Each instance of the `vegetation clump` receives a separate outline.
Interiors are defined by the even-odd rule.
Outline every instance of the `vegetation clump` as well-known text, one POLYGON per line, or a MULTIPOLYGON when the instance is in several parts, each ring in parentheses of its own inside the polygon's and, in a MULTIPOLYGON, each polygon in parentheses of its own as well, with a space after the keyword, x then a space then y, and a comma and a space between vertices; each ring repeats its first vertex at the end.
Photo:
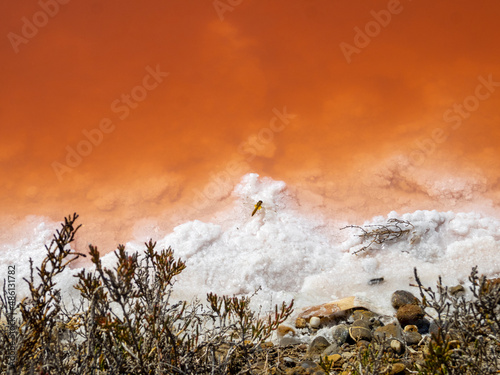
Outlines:
MULTIPOLYGON (((14 349, 14 361, 3 350, 0 354, 0 374, 222 374, 255 373, 256 363, 273 331, 292 313, 293 303, 276 306, 273 313, 261 316, 250 308, 250 297, 222 296, 211 293, 207 295, 207 305, 197 301, 171 303, 171 295, 176 278, 186 267, 183 261, 174 257, 172 249, 156 250, 156 243, 149 241, 143 255, 128 253, 121 244, 115 252, 118 261, 113 269, 103 268, 99 252, 95 246, 89 245, 91 260, 95 267, 94 271, 83 270, 76 275, 77 281, 75 287, 80 293, 80 300, 70 310, 63 302, 55 278, 72 262, 82 255, 72 251, 69 247, 79 227, 75 225, 78 214, 67 218, 49 246, 45 246, 48 254, 39 268, 30 263, 31 275, 26 281, 29 287, 30 297, 22 300, 18 305, 22 316, 17 322, 18 335, 10 335, 7 326, 0 327, 0 347, 14 349)), ((1 313, 7 318, 11 313, 7 307, 6 288, 0 302, 1 313)))

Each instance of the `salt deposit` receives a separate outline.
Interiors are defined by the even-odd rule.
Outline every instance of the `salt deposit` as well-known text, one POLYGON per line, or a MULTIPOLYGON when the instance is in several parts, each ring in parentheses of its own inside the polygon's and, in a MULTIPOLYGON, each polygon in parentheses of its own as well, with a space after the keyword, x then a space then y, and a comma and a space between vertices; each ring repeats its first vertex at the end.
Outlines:
MULTIPOLYGON (((447 285, 467 284, 471 267, 477 265, 480 273, 493 277, 500 275, 500 262, 497 254, 500 247, 500 221, 474 212, 458 212, 418 211, 407 213, 390 212, 387 216, 378 216, 357 225, 384 224, 391 218, 409 221, 413 226, 411 233, 392 242, 386 242, 354 255, 363 244, 359 229, 351 228, 340 230, 346 223, 340 218, 322 216, 320 212, 307 212, 283 182, 247 173, 233 191, 233 204, 216 213, 210 221, 193 220, 179 225, 163 238, 156 238, 158 248, 172 246, 175 256, 185 260, 188 268, 178 277, 174 297, 180 299, 203 298, 209 290, 221 294, 252 294, 259 289, 254 298, 255 306, 265 306, 294 298, 298 307, 319 304, 351 296, 362 298, 383 311, 393 312, 390 302, 391 294, 398 289, 406 289, 418 294, 418 290, 408 285, 414 283, 413 268, 417 267, 421 279, 427 285, 434 286, 440 274, 447 285), (261 199, 263 203, 261 209, 251 216, 254 206, 261 199), (383 277, 383 283, 369 285, 370 280, 383 277)), ((29 257, 33 258, 35 265, 39 265, 44 255, 44 245, 49 243, 53 232, 60 225, 41 217, 28 217, 17 228, 16 240, 0 244, 0 265, 16 265, 16 284, 18 300, 26 296, 27 289, 22 277, 29 277, 29 257)), ((71 286, 78 269, 68 269, 60 279, 59 286, 67 298, 77 295, 71 286)), ((126 243, 128 251, 142 251, 145 245, 139 240, 126 243)), ((112 252, 103 257, 103 265, 112 265, 115 257, 112 252)))

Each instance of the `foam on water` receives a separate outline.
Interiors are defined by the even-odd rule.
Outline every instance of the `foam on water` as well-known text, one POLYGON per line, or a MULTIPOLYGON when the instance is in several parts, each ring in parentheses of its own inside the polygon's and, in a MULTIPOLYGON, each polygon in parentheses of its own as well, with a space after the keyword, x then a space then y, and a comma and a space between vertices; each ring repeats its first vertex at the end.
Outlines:
MULTIPOLYGON (((360 231, 353 228, 339 230, 345 223, 341 218, 321 216, 318 212, 305 212, 284 182, 249 174, 244 176, 233 192, 233 202, 231 206, 214 214, 210 221, 193 220, 179 225, 170 233, 157 241, 158 248, 172 246, 175 256, 186 260, 187 268, 178 278, 174 296, 180 299, 203 298, 210 291, 222 294, 252 294, 256 289, 262 288, 254 298, 254 304, 266 306, 295 298, 297 308, 354 295, 368 301, 381 311, 390 313, 390 294, 397 289, 417 290, 408 285, 414 283, 413 268, 417 267, 420 276, 425 285, 434 286, 440 274, 447 285, 465 284, 472 267, 477 265, 480 273, 493 277, 500 275, 500 262, 497 254, 500 247, 500 223, 498 219, 471 212, 457 212, 419 211, 401 214, 392 211, 386 217, 378 216, 366 222, 353 224, 385 224, 390 217, 405 220, 413 225, 412 232, 396 241, 386 243, 355 255, 354 251, 362 246, 360 231), (384 283, 368 286, 369 279, 384 277, 384 283), (251 216, 255 202, 263 200, 262 209, 251 216)), ((50 243, 51 235, 59 225, 44 218, 30 217, 23 222, 25 237, 1 245, 0 264, 15 264, 17 269, 17 292, 19 300, 27 294, 26 282, 20 280, 29 275, 29 257, 33 258, 35 265, 39 265, 44 256, 43 245, 50 243)), ((76 280, 72 277, 79 269, 68 269, 59 285, 66 297, 77 296, 71 287, 76 280)), ((140 241, 132 241, 126 244, 128 251, 142 251, 145 245, 140 241)), ((103 257, 103 264, 110 267, 116 258, 111 252, 103 257)))

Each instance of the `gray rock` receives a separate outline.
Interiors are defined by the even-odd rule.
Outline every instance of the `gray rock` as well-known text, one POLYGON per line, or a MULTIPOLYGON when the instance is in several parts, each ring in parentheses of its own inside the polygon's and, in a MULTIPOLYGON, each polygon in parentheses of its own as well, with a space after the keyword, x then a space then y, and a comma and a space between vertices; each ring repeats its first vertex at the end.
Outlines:
POLYGON ((302 341, 301 342, 298 338, 287 336, 280 339, 279 344, 281 346, 288 346, 300 344, 302 341))
POLYGON ((335 343, 331 344, 320 354, 323 356, 327 356, 335 354, 340 354, 341 352, 340 346, 335 343))
POLYGON ((307 352, 309 356, 315 356, 321 354, 330 344, 327 339, 322 336, 316 336, 310 344, 308 348, 307 352))
POLYGON ((340 346, 343 345, 346 341, 349 335, 348 328, 350 328, 346 325, 345 324, 341 324, 334 326, 331 330, 333 338, 336 344, 340 346))
POLYGON ((300 363, 300 366, 307 369, 314 368, 315 368, 319 365, 318 364, 314 362, 309 360, 305 360, 300 363))
POLYGON ((413 345, 418 344, 421 340, 422 339, 422 335, 417 331, 404 331, 403 334, 404 339, 407 344, 409 345, 413 345))
POLYGON ((307 360, 300 362, 300 366, 308 371, 306 372, 308 373, 312 373, 309 371, 314 371, 314 374, 325 374, 325 373, 317 363, 313 361, 307 360))
POLYGON ((391 301, 392 306, 397 310, 402 306, 410 304, 419 304, 420 302, 412 293, 404 290, 397 290, 392 294, 391 301))

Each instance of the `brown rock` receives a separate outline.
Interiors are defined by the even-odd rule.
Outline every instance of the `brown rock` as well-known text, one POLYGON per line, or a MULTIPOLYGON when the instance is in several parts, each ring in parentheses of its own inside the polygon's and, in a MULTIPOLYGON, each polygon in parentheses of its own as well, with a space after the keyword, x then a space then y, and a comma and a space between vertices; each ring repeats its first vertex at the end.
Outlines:
POLYGON ((401 340, 402 338, 402 330, 398 323, 392 323, 385 325, 386 326, 379 327, 375 330, 374 335, 383 339, 387 339, 394 338, 401 340))
POLYGON ((278 326, 277 330, 277 334, 279 338, 281 338, 288 334, 288 335, 293 336, 295 336, 296 332, 292 327, 285 325, 282 324, 278 326))
POLYGON ((342 356, 339 354, 334 354, 327 356, 327 359, 330 361, 334 362, 334 363, 339 361, 342 360, 342 356))
POLYGON ((391 368, 390 372, 388 373, 391 375, 403 374, 406 367, 403 363, 394 363, 391 368))
POLYGON ((410 304, 419 304, 419 300, 410 292, 403 290, 397 290, 392 294, 391 301, 392 306, 397 310, 402 306, 410 304))
POLYGON ((361 319, 370 320, 371 318, 375 318, 379 315, 369 310, 354 310, 352 314, 352 318, 355 320, 361 319))
POLYGON ((418 332, 418 327, 415 325, 408 325, 404 327, 404 331, 407 332, 418 332))
POLYGON ((352 327, 362 327, 368 329, 370 329, 370 321, 365 319, 357 319, 352 323, 352 327))
POLYGON ((295 327, 299 329, 306 328, 307 324, 307 323, 306 319, 300 317, 298 318, 297 318, 295 323, 295 327))
POLYGON ((334 319, 338 317, 343 317, 350 314, 353 310, 358 309, 362 309, 373 310, 372 306, 368 302, 358 299, 353 296, 351 297, 343 298, 343 299, 331 302, 320 305, 313 306, 305 309, 299 314, 299 318, 303 318, 307 321, 314 316, 320 318, 322 322, 330 319, 334 319))
POLYGON ((414 304, 405 305, 400 307, 396 313, 396 317, 403 328, 407 325, 417 325, 418 322, 424 318, 424 312, 420 306, 414 304))
POLYGON ((349 333, 352 339, 356 342, 360 340, 365 340, 370 341, 372 338, 372 334, 370 329, 368 328, 357 326, 353 326, 349 328, 349 333))
POLYGON ((317 375, 324 375, 325 373, 318 364, 312 361, 311 361, 305 360, 307 361, 302 361, 299 365, 292 368, 289 368, 285 370, 285 374, 288 375, 303 375, 301 374, 308 375, 312 374, 317 375))

